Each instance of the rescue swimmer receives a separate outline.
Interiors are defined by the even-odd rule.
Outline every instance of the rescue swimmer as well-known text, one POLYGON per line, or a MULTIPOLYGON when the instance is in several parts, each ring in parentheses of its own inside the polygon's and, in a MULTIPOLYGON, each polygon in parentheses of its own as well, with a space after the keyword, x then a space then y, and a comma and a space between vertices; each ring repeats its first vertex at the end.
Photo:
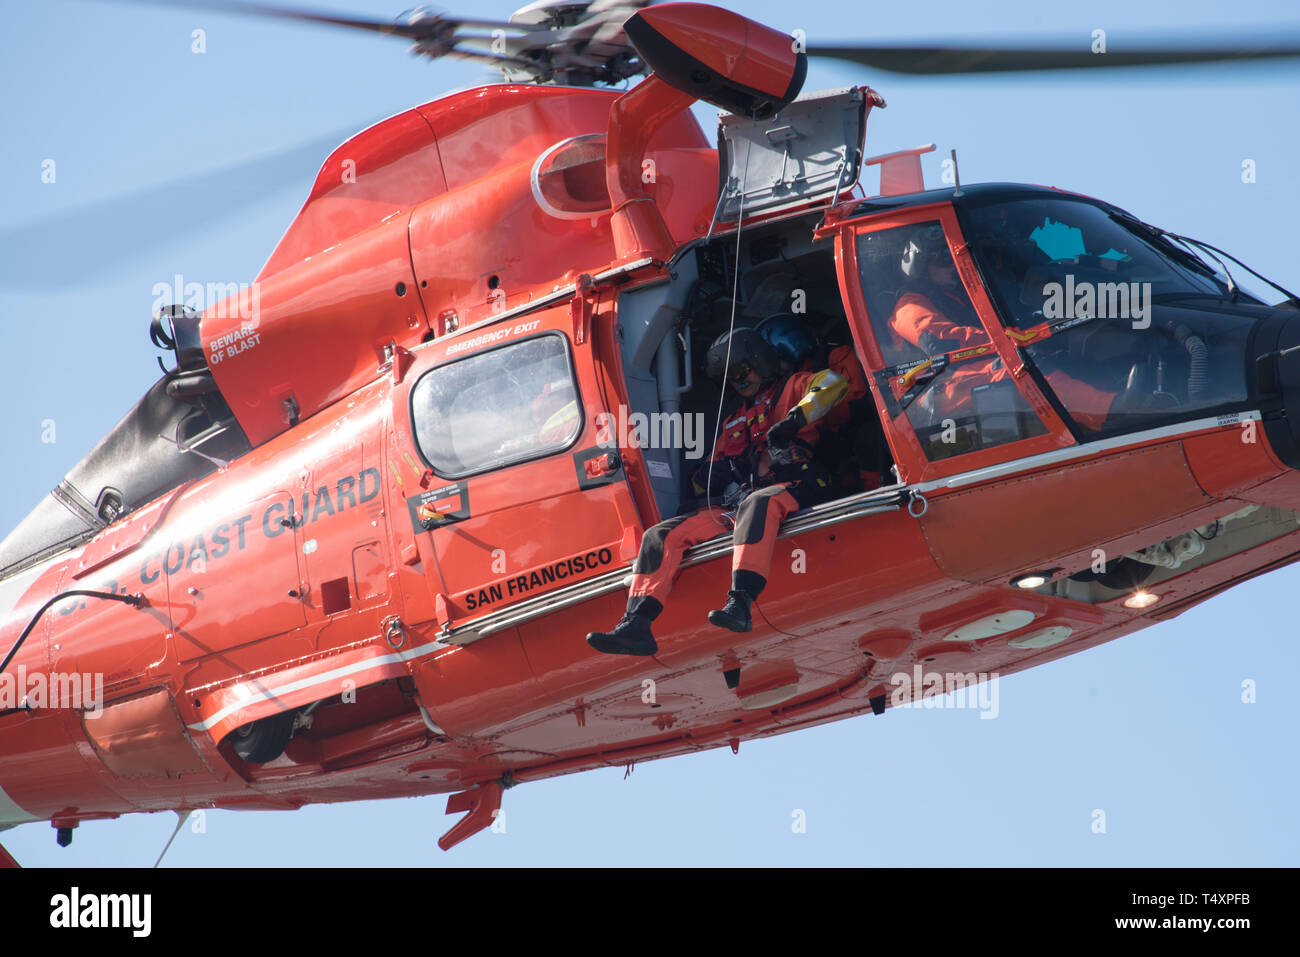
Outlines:
MULTIPOLYGON (((698 470, 693 482, 697 494, 723 495, 723 503, 735 507, 732 586, 723 609, 710 611, 707 619, 715 626, 744 634, 752 629, 750 607, 765 587, 780 522, 791 512, 823 501, 834 492, 826 472, 812 454, 824 417, 846 397, 851 386, 846 377, 828 368, 815 372, 798 371, 783 377, 775 351, 755 329, 741 328, 722 335, 709 349, 706 368, 711 378, 724 378, 745 402, 723 424, 710 461, 698 470)), ((733 513, 717 508, 710 497, 708 507, 669 518, 646 531, 636 560, 626 613, 609 633, 588 633, 587 643, 603 653, 651 656, 659 650, 650 625, 661 614, 685 550, 730 529, 733 513)))

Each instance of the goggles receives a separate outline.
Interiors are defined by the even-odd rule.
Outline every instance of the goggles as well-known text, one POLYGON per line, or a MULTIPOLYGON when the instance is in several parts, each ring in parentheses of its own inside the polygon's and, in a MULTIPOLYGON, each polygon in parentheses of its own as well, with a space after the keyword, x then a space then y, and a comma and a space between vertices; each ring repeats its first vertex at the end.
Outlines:
POLYGON ((732 365, 728 371, 727 376, 727 381, 733 385, 742 385, 744 384, 753 368, 748 362, 739 362, 732 365))

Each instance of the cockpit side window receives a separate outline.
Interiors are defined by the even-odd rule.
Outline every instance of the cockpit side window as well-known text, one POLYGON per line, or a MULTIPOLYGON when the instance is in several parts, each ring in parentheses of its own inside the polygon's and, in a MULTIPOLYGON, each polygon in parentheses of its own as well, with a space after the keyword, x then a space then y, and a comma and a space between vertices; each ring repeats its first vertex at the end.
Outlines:
POLYGON ((494 349, 429 370, 412 389, 412 417, 419 452, 439 476, 454 479, 551 454, 572 446, 582 429, 581 406, 566 341, 559 334, 548 334, 494 349))
POLYGON ((1046 427, 1026 402, 998 356, 958 274, 939 220, 861 233, 857 240, 857 258, 867 310, 886 368, 873 371, 892 413, 905 412, 930 462, 1047 433, 1046 427))

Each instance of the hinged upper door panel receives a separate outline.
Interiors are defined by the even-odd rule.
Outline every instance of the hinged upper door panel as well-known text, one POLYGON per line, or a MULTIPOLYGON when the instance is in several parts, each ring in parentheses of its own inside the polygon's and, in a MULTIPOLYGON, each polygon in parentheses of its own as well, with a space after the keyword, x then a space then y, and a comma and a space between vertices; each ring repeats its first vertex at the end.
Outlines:
POLYGON ((719 216, 720 221, 735 221, 740 215, 742 195, 745 216, 773 212, 831 197, 856 183, 860 172, 869 94, 863 87, 806 94, 768 120, 754 121, 749 117, 726 113, 719 116, 720 195, 726 194, 719 216))

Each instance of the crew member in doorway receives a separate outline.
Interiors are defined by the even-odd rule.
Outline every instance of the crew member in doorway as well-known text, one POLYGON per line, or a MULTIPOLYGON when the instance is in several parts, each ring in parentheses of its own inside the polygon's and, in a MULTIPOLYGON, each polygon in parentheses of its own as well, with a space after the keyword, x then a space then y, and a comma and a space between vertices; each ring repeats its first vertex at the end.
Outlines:
MULTIPOLYGON (((739 502, 735 510, 732 586, 723 609, 708 612, 711 624, 741 633, 752 630, 750 607, 765 586, 780 523, 791 512, 824 500, 830 492, 830 480, 811 454, 823 418, 847 395, 848 380, 830 369, 781 376, 775 353, 754 329, 742 328, 721 336, 710 348, 706 362, 711 377, 722 375, 745 403, 725 419, 710 461, 697 472, 694 482, 698 494, 724 494, 724 502, 739 502)), ((586 640, 596 650, 610 654, 653 655, 658 649, 650 627, 663 609, 685 549, 731 529, 730 514, 713 505, 660 522, 645 533, 636 562, 626 613, 610 633, 590 633, 586 640)))
POLYGON ((810 331, 808 322, 793 313, 776 313, 760 323, 756 330, 775 352, 783 375, 788 375, 794 372, 829 368, 846 379, 848 388, 843 400, 828 411, 824 424, 825 429, 838 429, 850 420, 850 404, 866 396, 868 391, 866 376, 851 345, 829 345, 820 340, 810 331))
POLYGON ((776 313, 767 318, 755 328, 777 355, 782 374, 828 368, 843 377, 848 385, 844 398, 831 409, 822 421, 820 438, 815 455, 816 460, 831 473, 837 498, 881 486, 882 465, 878 454, 885 440, 874 407, 867 399, 868 387, 866 376, 852 345, 827 342, 810 332, 808 317, 789 313, 776 313))

